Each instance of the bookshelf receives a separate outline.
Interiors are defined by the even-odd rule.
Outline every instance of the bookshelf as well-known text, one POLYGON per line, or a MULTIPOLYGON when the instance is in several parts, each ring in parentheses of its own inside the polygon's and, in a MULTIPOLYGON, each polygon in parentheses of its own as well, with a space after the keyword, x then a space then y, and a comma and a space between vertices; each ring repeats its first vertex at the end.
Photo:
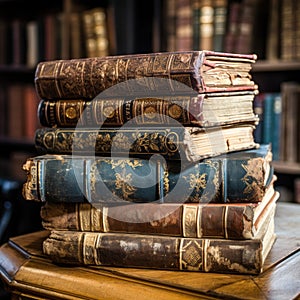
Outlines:
MULTIPOLYGON (((31 125, 31 134, 15 136, 7 134, 7 122, 11 115, 7 113, 8 103, 13 102, 8 98, 10 85, 31 86, 33 89, 34 69, 35 65, 38 61, 46 59, 87 57, 87 42, 89 35, 84 28, 83 16, 88 15, 98 9, 104 9, 106 18, 105 24, 107 52, 102 52, 110 55, 159 51, 199 49, 201 34, 206 40, 218 35, 218 40, 210 41, 211 47, 218 47, 217 51, 226 51, 230 49, 235 53, 237 49, 258 54, 259 60, 254 66, 252 73, 255 80, 259 85, 261 92, 280 92, 281 82, 294 80, 299 82, 300 64, 299 56, 295 50, 299 40, 295 38, 295 48, 289 56, 283 43, 287 40, 282 38, 283 34, 296 34, 283 31, 290 27, 287 23, 290 16, 283 15, 282 8, 291 2, 284 0, 216 0, 212 1, 186 0, 156 0, 144 2, 136 0, 106 0, 101 2, 77 0, 59 0, 38 2, 32 7, 24 0, 0 0, 0 91, 1 121, 0 132, 1 154, 9 158, 14 151, 35 154, 33 139, 33 128, 39 124, 31 125), (204 2, 210 9, 206 9, 206 13, 213 13, 209 29, 195 30, 196 17, 199 24, 204 2), (247 18, 237 19, 238 15, 245 16, 247 11, 247 18), (233 6, 240 13, 234 16, 233 6), (182 44, 181 38, 186 39, 182 44), (237 27, 244 32, 237 31, 237 27), (190 45, 188 49, 183 45, 190 45), (239 43, 243 43, 242 49, 239 43), (39 40, 42 35, 43 39, 39 40)), ((280 161, 273 163, 277 173, 293 174, 296 178, 300 176, 299 162, 291 162, 280 161)), ((22 97, 17 98, 13 96, 15 103, 22 104, 25 93, 21 90, 22 97)), ((32 101, 31 112, 37 107, 38 100, 32 95, 32 101)), ((292 11, 300 11, 297 5, 292 11)), ((285 9, 284 14, 289 12, 285 9)))

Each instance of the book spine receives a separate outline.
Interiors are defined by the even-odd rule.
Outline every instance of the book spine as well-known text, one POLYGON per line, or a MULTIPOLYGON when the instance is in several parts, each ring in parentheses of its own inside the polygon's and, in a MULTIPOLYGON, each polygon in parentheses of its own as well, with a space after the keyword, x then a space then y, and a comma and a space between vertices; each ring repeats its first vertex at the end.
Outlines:
POLYGON ((166 22, 164 23, 166 34, 166 51, 168 51, 172 52, 176 50, 176 0, 166 0, 165 18, 166 22))
POLYGON ((214 27, 213 36, 213 49, 216 51, 224 51, 224 40, 226 32, 227 17, 228 1, 226 0, 215 0, 214 8, 213 29, 214 27))
POLYGON ((229 5, 228 17, 227 30, 225 36, 224 47, 224 51, 227 52, 234 52, 236 48, 237 39, 239 30, 240 19, 241 13, 241 3, 236 1, 232 2, 230 0, 229 5))
POLYGON ((252 64, 258 57, 254 54, 242 54, 224 53, 205 50, 201 51, 164 52, 158 53, 112 56, 40 62, 37 66, 35 74, 35 84, 37 93, 41 99, 93 99, 100 96, 146 95, 161 93, 188 93, 193 94, 207 92, 251 90, 257 89, 257 85, 252 81, 249 73, 252 64), (215 72, 215 80, 213 80, 210 72, 213 68, 215 72), (229 65, 227 69, 232 71, 223 70, 226 65, 226 60, 229 65), (236 62, 241 63, 239 72, 236 62), (235 67, 234 72, 232 67, 233 63, 235 67))
POLYGON ((187 51, 192 50, 193 46, 193 25, 192 23, 193 19, 192 0, 177 0, 176 3, 176 49, 179 51, 187 51))
POLYGON ((247 240, 243 241, 233 240, 202 239, 192 238, 166 237, 154 235, 150 236, 131 234, 112 234, 84 232, 52 231, 50 235, 43 243, 43 252, 56 262, 70 264, 134 267, 189 271, 208 272, 246 273, 251 274, 260 273, 263 259, 262 254, 262 242, 259 240, 247 240))
POLYGON ((213 46, 214 18, 214 10, 213 1, 211 0, 201 0, 200 3, 200 22, 199 27, 200 25, 199 34, 199 49, 213 50, 213 46))
POLYGON ((45 154, 68 154, 75 153, 79 155, 90 155, 94 154, 102 156, 106 156, 117 155, 123 157, 129 155, 142 158, 149 158, 154 154, 160 155, 167 159, 179 160, 180 159, 189 160, 189 149, 188 141, 190 140, 188 132, 183 127, 165 128, 159 128, 149 127, 139 128, 135 127, 131 128, 123 128, 119 131, 112 127, 103 129, 79 128, 38 128, 35 133, 35 145, 39 152, 45 154))
POLYGON ((192 0, 192 17, 193 35, 193 48, 191 49, 195 50, 199 49, 200 28, 200 0, 192 0))
POLYGON ((121 82, 126 82, 122 87, 129 91, 133 88, 129 79, 135 79, 140 78, 140 81, 137 80, 135 87, 138 92, 142 88, 143 92, 151 91, 159 89, 157 85, 162 83, 153 79, 160 76, 169 79, 165 88, 169 88, 175 91, 182 89, 186 92, 187 86, 192 87, 200 91, 202 88, 200 85, 198 72, 203 60, 203 54, 200 50, 195 52, 146 54, 127 56, 95 57, 83 59, 62 60, 42 62, 37 65, 35 76, 35 83, 37 92, 42 99, 60 99, 66 97, 72 99, 82 98, 91 99, 95 97, 101 92, 121 82), (146 77, 152 79, 152 84, 145 84, 142 77, 146 77), (177 82, 185 83, 183 86, 174 83, 177 82), (107 70, 102 73, 101 70, 107 70))
POLYGON ((231 133, 235 131, 234 124, 224 125, 221 132, 219 127, 214 127, 209 130, 200 127, 174 126, 172 125, 168 127, 164 126, 159 127, 149 126, 123 126, 122 130, 118 130, 114 127, 102 127, 99 129, 86 127, 66 128, 39 128, 36 130, 34 140, 36 148, 40 154, 69 154, 84 155, 111 156, 142 158, 148 159, 155 154, 167 160, 182 160, 185 162, 195 162, 199 160, 239 150, 253 149, 258 146, 254 142, 253 131, 255 127, 253 123, 245 122, 239 126, 239 143, 235 146, 236 137, 231 133), (216 144, 214 144, 212 139, 214 139, 221 133, 216 144))
POLYGON ((273 126, 272 122, 273 106, 273 99, 274 101, 273 94, 271 93, 265 93, 263 103, 264 107, 263 109, 264 113, 263 120, 264 118, 263 135, 263 143, 272 143, 272 136, 273 126))
POLYGON ((280 0, 270 0, 270 15, 268 21, 267 39, 266 44, 266 59, 272 61, 280 58, 279 45, 280 47, 280 13, 281 15, 280 8, 280 0))
POLYGON ((38 109, 38 114, 41 125, 48 127, 76 127, 78 124, 84 126, 120 126, 130 121, 134 124, 145 124, 149 125, 154 124, 176 124, 176 122, 182 125, 202 124, 203 114, 203 107, 204 95, 199 95, 195 96, 189 95, 183 96, 165 96, 157 98, 139 98, 131 99, 123 97, 95 100, 91 101, 81 100, 41 100, 38 109))
POLYGON ((295 0, 285 0, 281 7, 281 16, 280 14, 281 19, 280 40, 280 58, 283 60, 291 60, 295 58, 295 47, 296 41, 295 30, 296 26, 295 22, 296 16, 295 14, 296 10, 295 0))
POLYGON ((268 161, 268 156, 262 157, 231 159, 222 158, 206 159, 198 163, 183 165, 174 161, 167 163, 157 160, 95 157, 91 157, 55 155, 46 155, 27 160, 23 167, 27 175, 27 180, 24 184, 23 191, 24 198, 29 200, 57 202, 124 203, 133 202, 200 203, 216 202, 221 203, 227 202, 236 203, 261 202, 266 190, 273 177, 273 170, 268 161))
POLYGON ((272 141, 272 146, 273 160, 279 160, 280 156, 281 133, 281 125, 282 105, 282 101, 281 94, 279 93, 275 93, 274 96, 273 106, 272 121, 273 126, 272 141))
POLYGON ((63 230, 80 231, 103 232, 120 232, 177 236, 205 238, 210 237, 232 239, 250 239, 254 237, 254 211, 257 205, 210 205, 186 204, 182 205, 178 204, 160 204, 158 205, 149 203, 98 207, 88 203, 56 203, 46 202, 41 209, 42 224, 45 229, 50 230, 63 230))
POLYGON ((37 66, 39 56, 38 37, 38 23, 35 19, 26 23, 26 29, 27 45, 26 54, 27 52, 26 59, 26 64, 29 68, 33 68, 37 66))

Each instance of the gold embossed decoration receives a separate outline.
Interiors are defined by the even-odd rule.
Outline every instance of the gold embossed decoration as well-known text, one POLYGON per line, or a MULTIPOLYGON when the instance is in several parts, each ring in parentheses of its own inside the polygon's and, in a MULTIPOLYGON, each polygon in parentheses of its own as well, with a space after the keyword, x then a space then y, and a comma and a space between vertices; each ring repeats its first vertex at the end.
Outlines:
POLYGON ((202 255, 203 247, 202 242, 200 239, 199 241, 195 240, 190 240, 186 239, 188 240, 183 240, 181 247, 181 251, 182 255, 180 263, 180 269, 185 270, 202 271, 203 266, 202 255))
POLYGON ((66 109, 66 113, 65 114, 68 119, 75 119, 77 117, 77 113, 75 108, 71 106, 66 109))

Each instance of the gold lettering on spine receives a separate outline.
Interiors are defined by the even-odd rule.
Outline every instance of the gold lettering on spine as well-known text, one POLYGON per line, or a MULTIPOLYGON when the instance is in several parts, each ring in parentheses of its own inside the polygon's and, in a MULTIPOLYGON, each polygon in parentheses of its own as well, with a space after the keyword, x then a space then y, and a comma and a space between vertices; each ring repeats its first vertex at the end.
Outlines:
POLYGON ((197 218, 197 207, 192 205, 187 205, 183 207, 183 218, 182 222, 183 230, 183 236, 186 237, 197 237, 197 230, 196 226, 197 218))

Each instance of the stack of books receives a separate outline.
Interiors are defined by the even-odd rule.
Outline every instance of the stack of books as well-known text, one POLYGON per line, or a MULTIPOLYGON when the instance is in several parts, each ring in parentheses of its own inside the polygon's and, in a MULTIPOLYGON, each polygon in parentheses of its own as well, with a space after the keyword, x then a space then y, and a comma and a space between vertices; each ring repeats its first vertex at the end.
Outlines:
POLYGON ((129 55, 40 62, 37 67, 35 80, 36 90, 41 100, 38 110, 39 119, 43 127, 36 130, 35 143, 41 154, 27 159, 23 167, 28 176, 23 188, 24 199, 42 202, 41 214, 43 227, 50 232, 43 244, 43 251, 54 263, 94 265, 208 272, 257 274, 262 271, 264 261, 275 241, 274 218, 278 193, 274 189, 275 177, 272 166, 272 152, 270 146, 254 143, 254 132, 258 119, 254 112, 253 101, 259 87, 252 81, 250 70, 257 56, 206 51, 189 51, 129 55))

